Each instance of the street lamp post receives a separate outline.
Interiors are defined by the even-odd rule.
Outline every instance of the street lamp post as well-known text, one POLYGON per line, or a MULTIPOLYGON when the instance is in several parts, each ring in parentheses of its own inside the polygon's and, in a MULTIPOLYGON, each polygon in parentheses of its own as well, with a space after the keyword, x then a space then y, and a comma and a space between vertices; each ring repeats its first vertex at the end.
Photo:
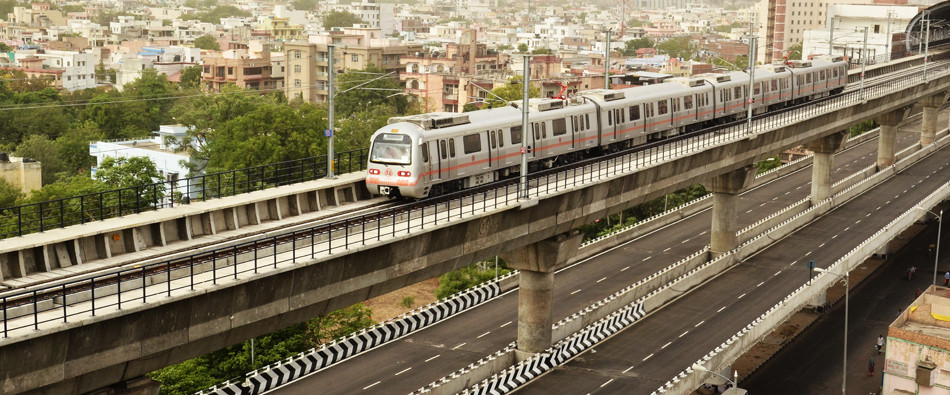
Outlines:
POLYGON ((712 371, 701 365, 697 363, 695 363, 690 367, 694 370, 707 372, 712 373, 730 382, 733 386, 733 394, 738 394, 738 383, 737 385, 738 377, 737 378, 738 373, 737 370, 734 370, 733 379, 730 379, 727 377, 714 371, 712 371))
POLYGON ((752 134, 752 122, 754 98, 754 82, 755 66, 757 50, 757 37, 750 34, 749 55, 749 62, 748 66, 749 70, 749 79, 747 103, 748 108, 747 111, 747 134, 752 134))
POLYGON ((845 273, 843 276, 829 271, 825 269, 815 267, 813 270, 820 273, 823 272, 829 273, 845 280, 846 293, 845 296, 845 308, 844 331, 844 338, 842 376, 842 385, 841 389, 843 395, 846 394, 847 355, 848 322, 849 298, 849 291, 850 287, 849 280, 849 272, 845 266, 843 265, 845 273))
POLYGON ((938 231, 935 256, 934 265, 933 286, 937 284, 937 277, 939 257, 940 245, 941 234, 942 228, 942 220, 943 210, 940 211, 939 214, 934 213, 931 211, 919 206, 915 206, 914 209, 922 210, 935 216, 938 218, 938 231))

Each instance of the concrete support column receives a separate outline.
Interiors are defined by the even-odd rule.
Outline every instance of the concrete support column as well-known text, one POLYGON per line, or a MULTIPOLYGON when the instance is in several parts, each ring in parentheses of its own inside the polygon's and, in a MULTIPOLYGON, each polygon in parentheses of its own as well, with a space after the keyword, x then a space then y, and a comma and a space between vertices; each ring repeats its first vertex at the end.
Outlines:
POLYGON ((894 164, 895 160, 896 127, 904 118, 907 110, 903 109, 884 114, 876 119, 880 127, 878 143, 877 167, 878 171, 894 164))
POLYGON ((847 140, 848 134, 846 131, 833 134, 808 143, 807 148, 814 152, 812 168, 813 172, 811 188, 811 204, 815 205, 822 201, 831 197, 832 179, 831 174, 834 153, 839 151, 847 140))
POLYGON ((553 320, 552 315, 554 271, 576 253, 582 241, 582 235, 574 231, 567 234, 563 234, 510 251, 502 255, 509 267, 520 270, 519 280, 518 330, 517 347, 519 360, 549 348, 552 344, 552 332, 553 320))
POLYGON ((752 182, 756 174, 756 166, 747 166, 718 176, 709 181, 706 186, 713 196, 712 209, 711 238, 710 243, 712 258, 736 248, 738 244, 738 227, 737 212, 738 194, 747 188, 752 182))
POLYGON ((938 94, 940 95, 929 96, 920 100, 919 104, 923 107, 922 116, 922 125, 920 142, 921 146, 932 145, 935 141, 937 126, 938 109, 946 100, 946 94, 938 94))

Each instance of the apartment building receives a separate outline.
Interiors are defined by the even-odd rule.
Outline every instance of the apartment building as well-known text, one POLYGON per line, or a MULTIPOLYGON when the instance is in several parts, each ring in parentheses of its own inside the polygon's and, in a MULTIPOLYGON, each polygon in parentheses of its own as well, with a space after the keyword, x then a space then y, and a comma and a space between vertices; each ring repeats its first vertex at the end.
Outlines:
POLYGON ((284 44, 286 63, 284 89, 288 98, 300 98, 308 102, 324 102, 328 93, 328 76, 329 45, 334 45, 334 59, 337 72, 344 72, 348 70, 361 70, 372 64, 382 68, 388 72, 399 74, 403 67, 399 60, 411 53, 418 53, 423 49, 420 44, 402 45, 396 40, 381 37, 381 28, 348 28, 332 32, 332 34, 320 36, 311 36, 310 42, 292 42, 284 44))
POLYGON ((260 16, 258 23, 252 31, 251 35, 255 37, 259 37, 277 41, 286 41, 298 39, 302 39, 304 30, 303 26, 298 24, 291 24, 288 18, 282 18, 271 16, 260 16))
POLYGON ((330 9, 337 11, 346 11, 356 15, 367 25, 372 28, 380 29, 384 35, 391 35, 396 31, 397 25, 394 15, 395 15, 394 3, 380 3, 375 0, 362 0, 359 2, 354 2, 347 4, 339 4, 329 5, 330 9))
POLYGON ((883 394, 933 394, 946 393, 950 385, 950 326, 950 289, 938 286, 931 286, 906 309, 902 311, 898 317, 888 328, 884 358, 881 362, 883 373, 882 382, 883 394))
POLYGON ((233 83, 243 89, 252 89, 264 91, 273 91, 278 85, 277 79, 272 76, 271 49, 270 44, 263 44, 258 52, 245 49, 234 49, 228 50, 214 56, 207 56, 203 58, 202 81, 203 90, 213 92, 220 92, 223 86, 229 83, 233 83))

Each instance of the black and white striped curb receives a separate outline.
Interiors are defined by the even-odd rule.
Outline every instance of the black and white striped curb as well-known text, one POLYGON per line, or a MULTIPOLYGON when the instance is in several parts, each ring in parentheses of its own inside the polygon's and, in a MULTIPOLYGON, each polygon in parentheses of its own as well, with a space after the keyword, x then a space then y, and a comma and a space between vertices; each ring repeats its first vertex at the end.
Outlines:
POLYGON ((243 380, 232 380, 201 392, 201 394, 234 395, 240 394, 245 395, 256 394, 270 390, 369 350, 412 333, 492 299, 502 294, 499 281, 517 273, 513 272, 496 280, 457 294, 449 298, 423 307, 392 320, 381 323, 317 349, 302 353, 247 374, 243 380))
POLYGON ((559 342, 547 350, 511 367, 461 392, 466 395, 497 395, 509 392, 568 360, 622 329, 630 325, 646 315, 643 305, 643 301, 639 300, 623 309, 589 326, 582 331, 570 337, 559 342))

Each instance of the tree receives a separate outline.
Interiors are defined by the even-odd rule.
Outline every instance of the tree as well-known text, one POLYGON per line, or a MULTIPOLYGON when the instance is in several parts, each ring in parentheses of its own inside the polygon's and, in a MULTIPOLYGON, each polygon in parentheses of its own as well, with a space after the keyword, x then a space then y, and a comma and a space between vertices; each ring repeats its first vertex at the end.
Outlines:
POLYGON ((195 47, 202 49, 209 50, 220 50, 220 46, 217 40, 213 37, 209 35, 204 35, 195 39, 194 43, 195 47))
POLYGON ((731 32, 733 28, 739 28, 743 26, 743 24, 739 22, 732 22, 731 24, 727 25, 722 25, 716 26, 714 27, 714 31, 721 33, 727 33, 731 32))
POLYGON ((89 171, 90 167, 96 165, 96 160, 94 156, 89 155, 89 143, 102 139, 102 133, 94 122, 88 122, 73 124, 66 133, 56 139, 56 144, 58 145, 60 158, 65 175, 57 174, 57 179, 70 175, 89 171))
POLYGON ((180 77, 180 82, 179 86, 183 89, 199 89, 201 81, 202 66, 198 65, 194 65, 186 68, 182 70, 180 77))
MULTIPOLYGON (((492 94, 485 99, 490 108, 495 108, 507 105, 507 101, 522 100, 523 98, 523 93, 522 76, 515 76, 510 79, 508 84, 491 90, 492 94)), ((529 97, 532 98, 540 97, 540 90, 533 86, 529 86, 529 97)))
MULTIPOLYGON (((467 266, 455 271, 444 274, 439 277, 439 287, 436 292, 436 298, 441 299, 448 298, 454 294, 465 290, 491 280, 495 278, 494 260, 492 260, 490 266, 482 262, 467 266)), ((499 262, 498 277, 510 272, 504 262, 499 262)))
MULTIPOLYGON (((29 136, 18 145, 15 152, 17 156, 34 159, 42 163, 42 167, 41 171, 43 184, 48 184, 56 181, 56 174, 65 170, 60 147, 56 142, 51 140, 46 135, 37 134, 29 136)), ((88 145, 86 149, 88 157, 88 145)))
POLYGON ((371 319, 372 309, 366 307, 361 303, 312 319, 307 324, 307 337, 311 345, 316 347, 373 325, 375 322, 371 319))
POLYGON ((691 38, 687 36, 679 37, 670 38, 655 47, 662 53, 664 53, 674 58, 680 58, 686 60, 692 59, 692 57, 697 53, 697 47, 691 38))
POLYGON ((631 27, 642 27, 647 24, 647 23, 636 18, 632 18, 628 21, 626 26, 631 27))
POLYGON ((4 179, 0 179, 0 208, 16 206, 17 201, 23 197, 23 195, 20 188, 4 179))
POLYGON ((317 5, 317 0, 292 0, 292 4, 295 10, 310 11, 315 10, 317 5))
POLYGON ((523 43, 520 43, 518 46, 518 52, 521 53, 527 53, 529 49, 527 44, 523 43))
POLYGON ((330 30, 334 27, 351 27, 355 24, 361 24, 365 22, 357 16, 347 11, 336 11, 334 10, 324 15, 323 25, 326 30, 330 30))
POLYGON ((642 38, 625 41, 625 49, 622 51, 624 56, 632 56, 636 55, 636 50, 642 48, 653 48, 655 45, 654 41, 647 37, 642 38))
POLYGON ((547 48, 539 48, 532 51, 532 54, 552 54, 553 52, 551 49, 547 48))
POLYGON ((791 46, 788 50, 788 60, 802 60, 802 53, 803 45, 800 43, 791 46))
POLYGON ((387 76, 387 71, 370 63, 366 68, 358 72, 350 72, 339 75, 337 79, 337 88, 339 93, 336 97, 336 115, 342 118, 362 109, 378 105, 388 105, 394 108, 398 115, 403 115, 409 107, 409 103, 402 86, 394 76, 387 76))
POLYGON ((0 15, 6 15, 13 12, 14 7, 19 6, 19 2, 16 0, 0 0, 0 15))
POLYGON ((14 49, 4 43, 0 42, 0 52, 12 52, 13 50, 14 49))
POLYGON ((96 173, 96 179, 114 188, 124 188, 136 186, 148 185, 160 181, 160 174, 156 166, 151 160, 146 157, 108 157, 103 159, 96 173))

